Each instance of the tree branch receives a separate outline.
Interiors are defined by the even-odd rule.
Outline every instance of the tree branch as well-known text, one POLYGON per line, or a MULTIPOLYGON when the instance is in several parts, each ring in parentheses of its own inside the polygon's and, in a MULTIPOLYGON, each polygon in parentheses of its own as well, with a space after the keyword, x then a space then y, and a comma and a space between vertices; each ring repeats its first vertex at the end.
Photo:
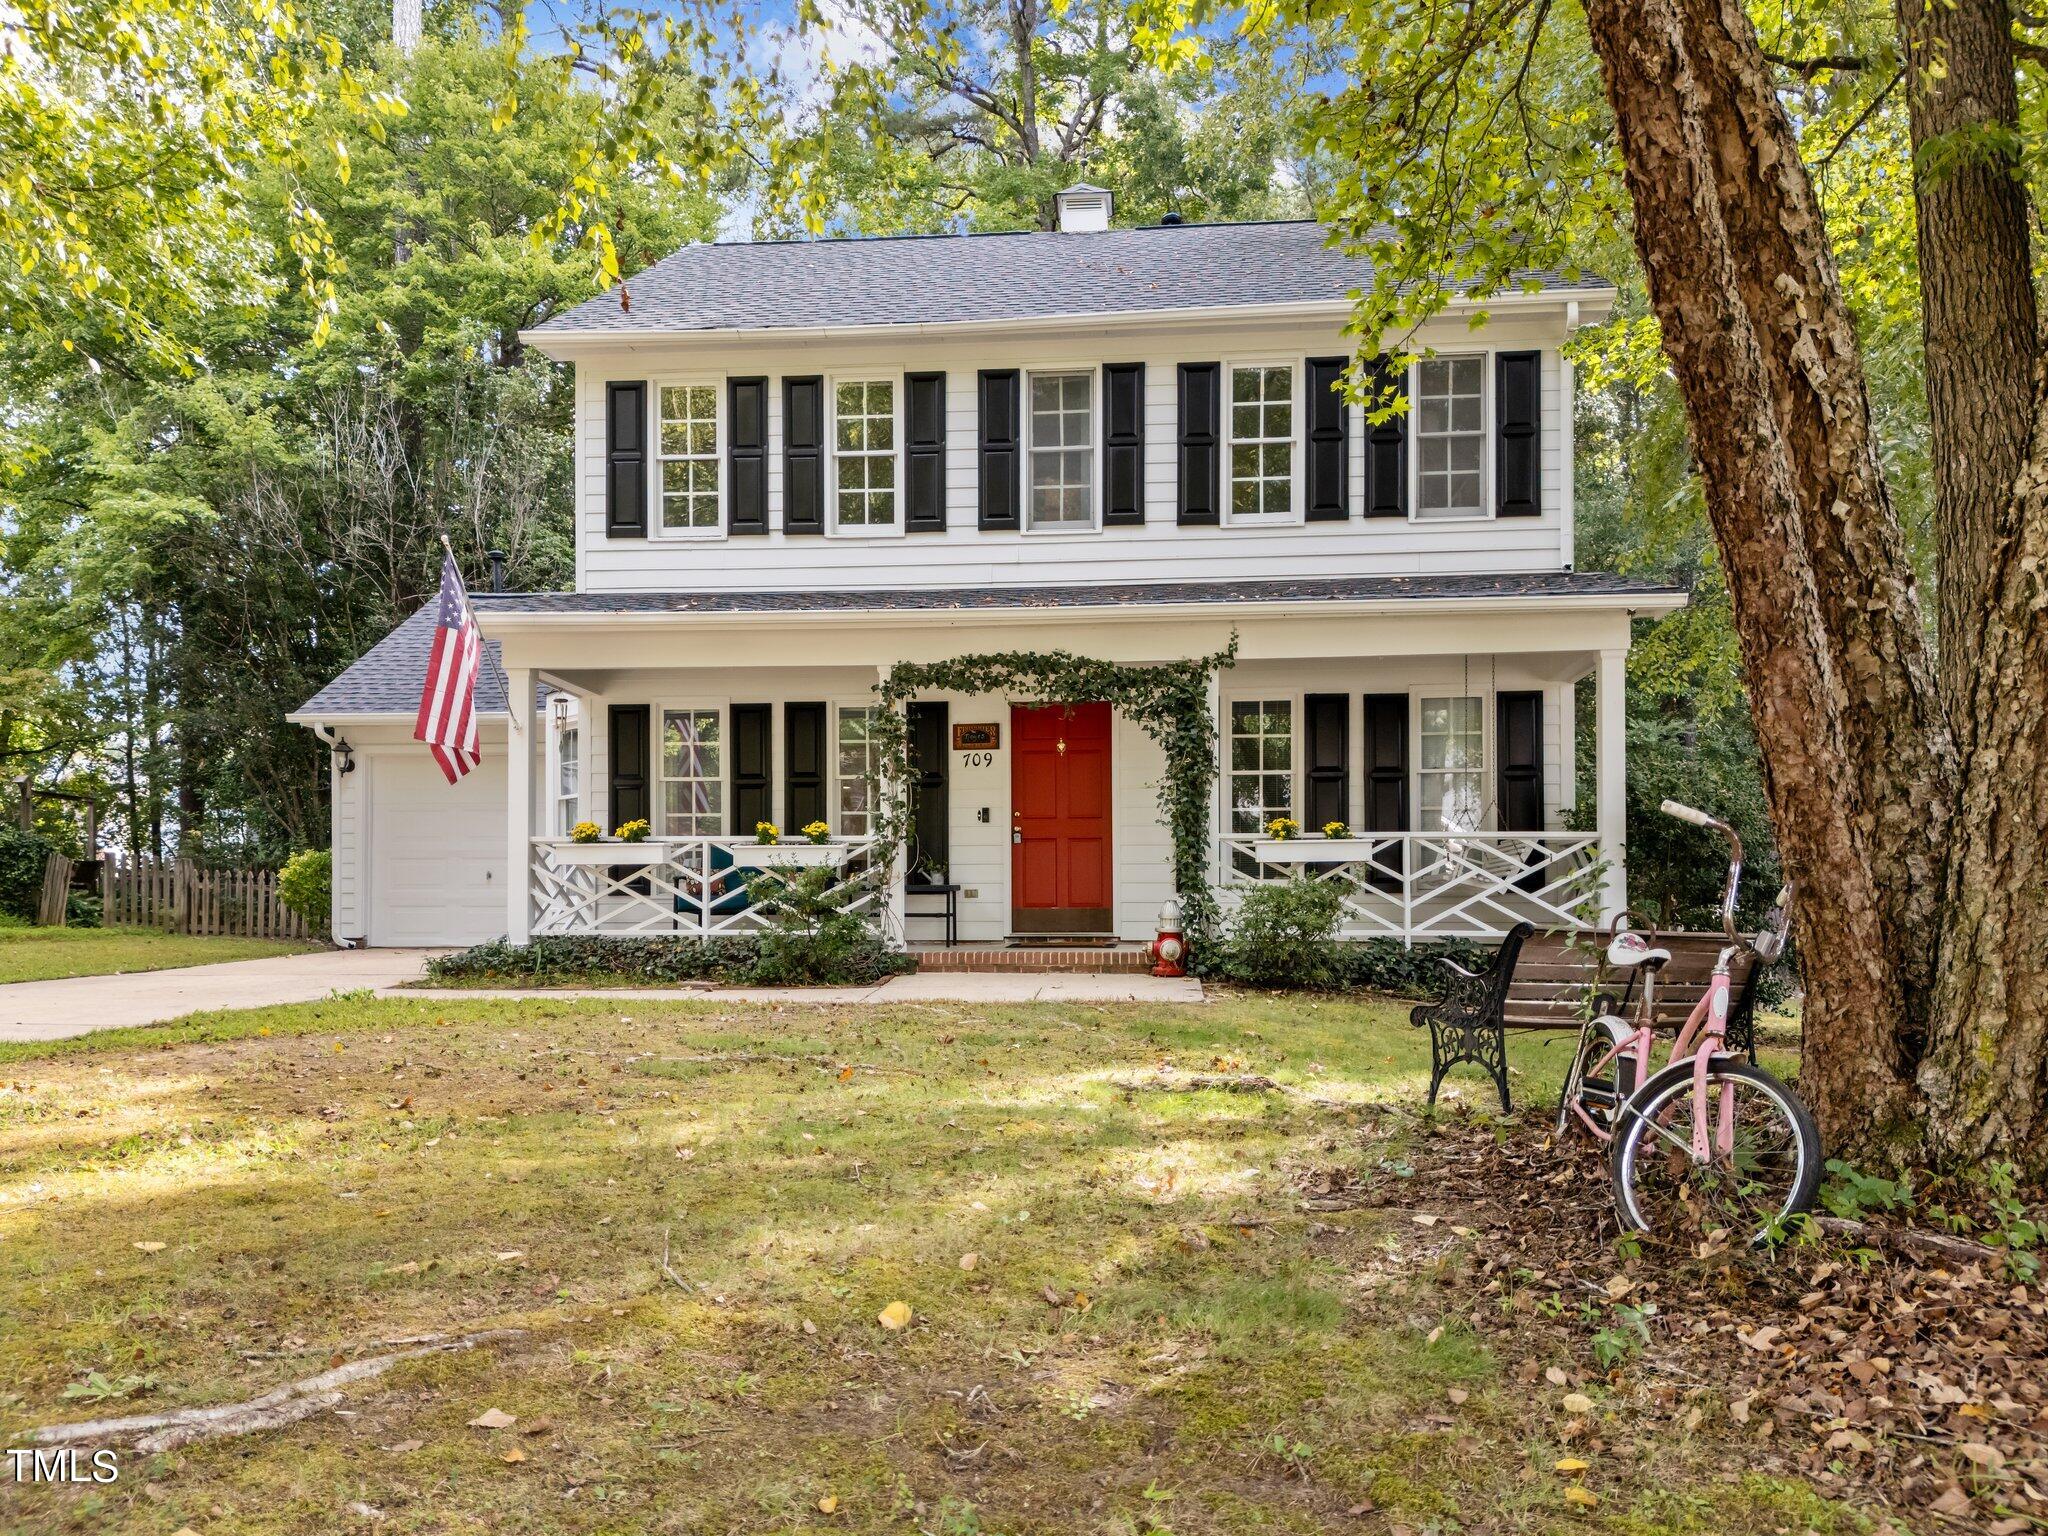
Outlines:
POLYGON ((1806 58, 1796 58, 1765 51, 1762 56, 1771 64, 1800 76, 1809 82, 1815 75, 1826 72, 1847 73, 1860 71, 1869 67, 1869 60, 1861 55, 1841 54, 1822 55, 1806 58))

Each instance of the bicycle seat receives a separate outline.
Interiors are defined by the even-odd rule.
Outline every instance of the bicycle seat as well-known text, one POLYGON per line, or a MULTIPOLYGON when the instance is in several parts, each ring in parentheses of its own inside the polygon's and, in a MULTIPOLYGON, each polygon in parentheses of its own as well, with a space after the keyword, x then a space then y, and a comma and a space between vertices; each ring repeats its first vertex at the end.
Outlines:
POLYGON ((1671 958, 1671 952, 1665 948, 1652 946, 1639 934, 1625 931, 1615 936, 1606 950, 1606 963, 1615 969, 1624 970, 1639 968, 1653 970, 1663 967, 1671 958))

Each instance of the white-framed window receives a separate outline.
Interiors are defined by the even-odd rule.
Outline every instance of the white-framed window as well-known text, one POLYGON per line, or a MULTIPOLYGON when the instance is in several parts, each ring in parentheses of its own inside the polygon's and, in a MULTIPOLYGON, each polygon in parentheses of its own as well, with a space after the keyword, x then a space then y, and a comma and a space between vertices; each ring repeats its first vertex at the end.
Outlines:
POLYGON ((663 707, 659 770, 660 786, 658 834, 664 836, 711 836, 723 832, 723 711, 715 706, 663 707))
POLYGON ((1226 749, 1228 767, 1230 830, 1234 833, 1263 833, 1270 820, 1294 814, 1293 774, 1294 764, 1294 703, 1289 698, 1235 699, 1229 704, 1226 749))
POLYGON ((711 536, 722 532, 720 386, 714 381, 662 383, 658 387, 658 531, 666 535, 711 536))
POLYGON ((1488 358, 1482 354, 1422 358, 1415 364, 1412 407, 1415 433, 1414 509, 1416 519, 1475 518, 1489 516, 1487 403, 1488 358))
POLYGON ((875 785, 881 767, 877 706, 843 706, 837 711, 836 765, 838 830, 843 836, 867 836, 873 829, 875 785))
POLYGON ((1027 393, 1027 529, 1092 529, 1095 525, 1094 372, 1090 370, 1030 372, 1027 393))
POLYGON ((839 531, 866 533, 900 532, 898 450, 900 434, 898 418, 899 384, 894 378, 833 380, 832 386, 832 437, 834 457, 833 523, 839 531))
POLYGON ((1296 370, 1292 363, 1232 363, 1228 369, 1227 435, 1228 439, 1228 509, 1230 518, 1268 521, 1289 518, 1297 513, 1296 370))
POLYGON ((555 827, 557 835, 567 835, 581 819, 581 751, 580 720, 571 713, 557 722, 553 730, 555 827))
POLYGON ((1478 696, 1421 696, 1417 706, 1417 829, 1429 832, 1473 832, 1481 830, 1485 812, 1485 700, 1478 696))

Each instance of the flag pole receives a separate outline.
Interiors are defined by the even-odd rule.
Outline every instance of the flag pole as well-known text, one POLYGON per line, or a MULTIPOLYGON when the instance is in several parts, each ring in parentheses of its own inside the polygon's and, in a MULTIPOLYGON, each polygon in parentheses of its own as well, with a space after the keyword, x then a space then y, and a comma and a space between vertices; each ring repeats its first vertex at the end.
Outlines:
MULTIPOLYGON (((508 720, 513 731, 523 733, 518 714, 512 707, 509 679, 501 664, 492 654, 480 634, 480 648, 485 660, 489 661, 499 678, 502 693, 506 699, 508 720)), ((444 532, 438 535, 449 560, 455 562, 459 573, 459 561, 457 561, 448 536, 444 532)), ((465 584, 464 593, 466 604, 469 598, 465 584)), ((475 611, 471 608, 471 615, 473 620, 475 611)))

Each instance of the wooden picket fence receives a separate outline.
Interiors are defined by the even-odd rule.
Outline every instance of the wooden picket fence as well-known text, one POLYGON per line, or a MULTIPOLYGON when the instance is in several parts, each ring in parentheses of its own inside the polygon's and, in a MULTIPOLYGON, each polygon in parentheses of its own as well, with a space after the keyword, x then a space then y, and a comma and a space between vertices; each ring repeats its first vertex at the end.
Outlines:
POLYGON ((157 861, 139 858, 123 864, 108 856, 101 863, 100 889, 103 905, 102 922, 158 927, 183 934, 292 939, 315 938, 303 919, 286 908, 278 896, 278 871, 254 869, 204 869, 187 860, 157 861))

